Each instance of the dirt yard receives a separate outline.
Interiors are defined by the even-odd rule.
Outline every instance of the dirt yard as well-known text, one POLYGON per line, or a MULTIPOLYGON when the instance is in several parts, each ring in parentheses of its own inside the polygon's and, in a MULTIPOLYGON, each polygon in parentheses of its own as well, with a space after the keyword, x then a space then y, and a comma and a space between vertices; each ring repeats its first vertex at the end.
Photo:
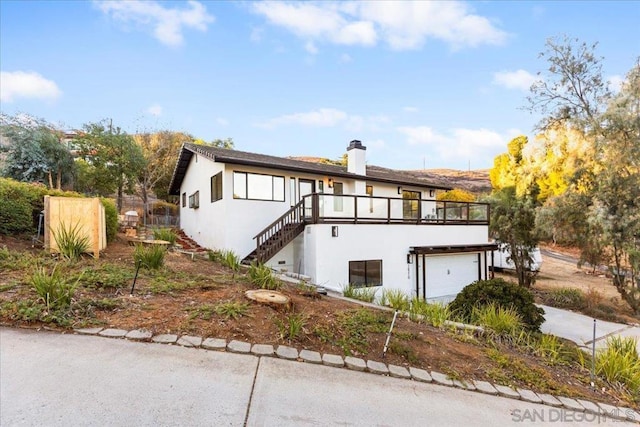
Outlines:
MULTIPOLYGON (((482 380, 555 394, 574 396, 619 405, 637 405, 630 396, 604 383, 594 389, 589 386, 589 371, 575 362, 550 361, 505 341, 495 341, 400 318, 396 325, 388 352, 383 359, 382 351, 392 316, 391 312, 365 308, 357 304, 328 297, 309 297, 303 288, 285 284, 281 289, 293 302, 286 310, 258 304, 245 298, 244 291, 255 288, 242 271, 236 274, 215 262, 174 252, 167 252, 165 266, 158 270, 141 269, 132 297, 130 291, 135 271, 132 248, 122 236, 108 247, 99 259, 86 258, 75 263, 59 262, 41 250, 31 248, 30 241, 0 236, 0 323, 5 326, 69 330, 73 328, 96 326, 129 329, 145 329, 155 333, 185 334, 276 345, 281 344, 328 353, 350 355, 405 366, 412 366, 446 373, 452 378, 482 380), (55 268, 68 280, 78 283, 70 309, 64 312, 49 311, 29 283, 34 271, 41 267, 48 273, 55 268), (293 324, 299 325, 299 331, 292 335, 293 324)), ((575 268, 545 259, 537 287, 573 285, 606 289, 606 279, 577 272, 575 268)), ((606 298, 616 296, 607 289, 606 298)))

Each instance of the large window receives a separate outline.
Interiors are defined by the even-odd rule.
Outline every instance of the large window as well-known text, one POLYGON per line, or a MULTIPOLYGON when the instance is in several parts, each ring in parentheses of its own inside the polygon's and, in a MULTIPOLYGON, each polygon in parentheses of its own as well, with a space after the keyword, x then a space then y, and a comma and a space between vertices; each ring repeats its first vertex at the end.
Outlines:
POLYGON ((222 176, 222 172, 219 173, 211 177, 211 201, 212 203, 216 201, 221 200, 223 197, 222 176))
POLYGON ((234 172, 233 177, 233 195, 235 199, 263 200, 272 201, 285 201, 285 178, 282 176, 276 176, 243 172, 234 172))
POLYGON ((382 286, 382 260, 365 260, 363 261, 349 261, 349 283, 355 286, 367 287, 376 286, 382 286))
POLYGON ((333 193, 335 197, 333 197, 334 207, 334 211, 338 212, 342 212, 343 210, 343 183, 339 182, 334 182, 333 187, 333 193))

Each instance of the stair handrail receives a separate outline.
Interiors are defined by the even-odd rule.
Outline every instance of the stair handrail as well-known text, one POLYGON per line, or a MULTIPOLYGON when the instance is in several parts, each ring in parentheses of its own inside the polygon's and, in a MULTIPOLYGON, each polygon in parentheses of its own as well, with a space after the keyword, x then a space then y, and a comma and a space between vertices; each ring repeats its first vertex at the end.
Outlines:
POLYGON ((259 249, 261 245, 272 236, 282 229, 285 225, 297 223, 302 223, 304 220, 304 199, 303 199, 278 218, 252 238, 257 240, 257 246, 259 249), (263 238, 268 235, 267 239, 263 238))

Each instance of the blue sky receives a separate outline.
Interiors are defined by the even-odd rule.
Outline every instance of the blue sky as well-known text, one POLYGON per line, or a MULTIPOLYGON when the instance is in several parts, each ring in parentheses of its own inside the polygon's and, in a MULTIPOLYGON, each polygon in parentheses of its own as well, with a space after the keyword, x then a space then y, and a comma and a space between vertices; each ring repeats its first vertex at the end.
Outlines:
POLYGON ((233 137, 237 149, 275 155, 305 155, 339 158, 351 139, 360 139, 367 147, 368 163, 398 169, 445 168, 488 168, 512 137, 522 134, 532 137, 538 117, 522 110, 530 83, 546 64, 538 57, 548 37, 567 35, 589 43, 598 42, 597 53, 604 57, 604 72, 615 87, 640 55, 640 1, 612 2, 506 2, 253 2, 19 1, 0 0, 0 110, 10 115, 22 111, 68 128, 79 128, 85 123, 108 118, 128 132, 169 129, 188 132, 204 140, 233 137))

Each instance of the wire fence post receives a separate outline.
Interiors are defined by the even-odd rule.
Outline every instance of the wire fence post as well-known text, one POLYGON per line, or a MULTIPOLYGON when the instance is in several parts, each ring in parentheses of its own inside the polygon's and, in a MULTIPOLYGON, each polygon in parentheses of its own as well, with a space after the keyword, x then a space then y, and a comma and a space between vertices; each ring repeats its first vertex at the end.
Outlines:
POLYGON ((591 386, 595 388, 595 369, 596 347, 596 319, 593 319, 593 327, 592 348, 592 357, 591 378, 591 386))

